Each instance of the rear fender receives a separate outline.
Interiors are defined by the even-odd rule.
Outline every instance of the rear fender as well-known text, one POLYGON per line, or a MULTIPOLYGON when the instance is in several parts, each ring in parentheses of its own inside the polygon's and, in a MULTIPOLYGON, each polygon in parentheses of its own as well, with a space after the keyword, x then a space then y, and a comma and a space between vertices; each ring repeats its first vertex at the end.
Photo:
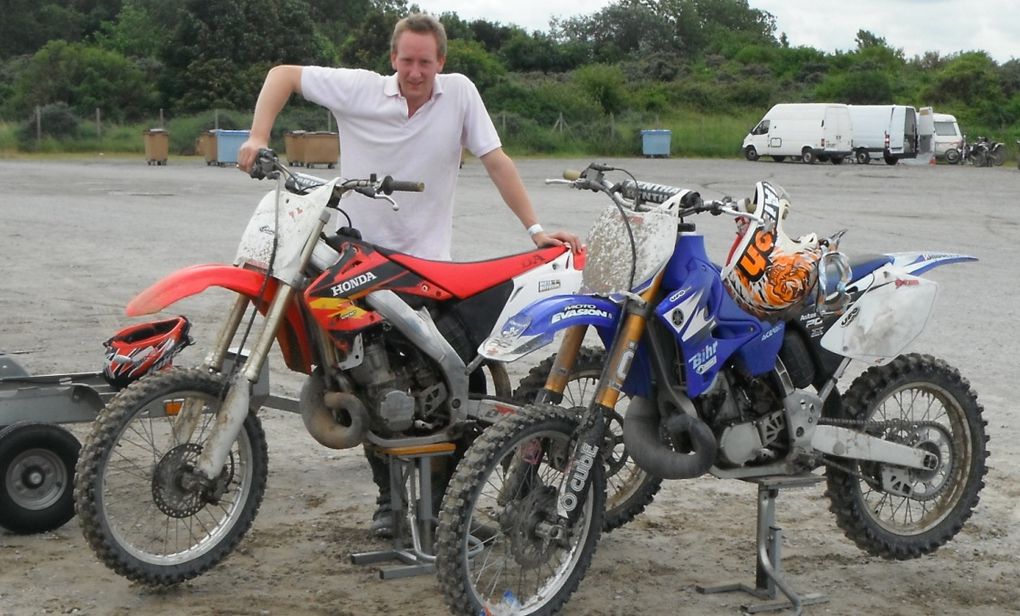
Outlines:
MULTIPOLYGON (((266 279, 265 274, 258 271, 220 264, 203 264, 189 267, 173 272, 138 294, 127 306, 126 314, 133 317, 154 314, 181 300, 198 294, 211 287, 221 287, 248 297, 264 315, 280 284, 275 278, 266 279)), ((312 361, 311 351, 304 318, 296 302, 292 302, 287 309, 284 322, 276 336, 288 367, 294 371, 310 374, 312 361)))
POLYGON ((612 340, 621 312, 621 306, 605 298, 579 294, 553 297, 536 301, 508 320, 498 335, 486 339, 479 347, 479 354, 488 359, 503 362, 511 362, 551 343, 558 331, 577 325, 587 325, 596 328, 603 340, 612 340))

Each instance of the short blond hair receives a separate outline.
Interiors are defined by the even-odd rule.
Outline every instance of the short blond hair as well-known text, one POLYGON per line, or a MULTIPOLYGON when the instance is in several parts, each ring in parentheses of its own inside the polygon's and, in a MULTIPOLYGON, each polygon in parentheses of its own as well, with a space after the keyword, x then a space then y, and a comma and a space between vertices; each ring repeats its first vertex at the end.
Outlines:
POLYGON ((406 30, 420 34, 431 34, 435 37, 437 44, 438 58, 445 58, 447 53, 447 37, 444 26, 433 16, 422 13, 414 13, 398 21, 394 29, 391 39, 391 53, 396 55, 399 36, 406 30))

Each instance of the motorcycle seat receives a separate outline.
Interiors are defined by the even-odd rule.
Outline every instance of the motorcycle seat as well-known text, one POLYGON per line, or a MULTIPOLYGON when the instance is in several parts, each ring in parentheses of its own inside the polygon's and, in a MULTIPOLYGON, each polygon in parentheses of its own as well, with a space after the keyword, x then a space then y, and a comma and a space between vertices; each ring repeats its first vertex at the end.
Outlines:
MULTIPOLYGON (((457 262, 428 260, 397 252, 385 251, 386 257, 426 279, 431 281, 460 299, 470 297, 509 280, 529 270, 552 261, 561 256, 569 247, 554 246, 503 257, 473 262, 457 262)), ((574 266, 580 268, 580 259, 574 266)))

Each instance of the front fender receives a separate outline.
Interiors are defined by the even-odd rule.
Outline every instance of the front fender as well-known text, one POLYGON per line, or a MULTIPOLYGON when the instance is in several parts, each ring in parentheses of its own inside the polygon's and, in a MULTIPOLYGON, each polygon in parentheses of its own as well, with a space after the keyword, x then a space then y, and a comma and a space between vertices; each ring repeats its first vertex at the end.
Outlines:
POLYGON ((553 297, 536 301, 508 320, 499 334, 483 341, 479 348, 479 354, 488 359, 504 362, 513 361, 552 342, 558 331, 577 325, 587 325, 595 327, 604 340, 611 339, 621 312, 621 306, 605 298, 579 294, 553 297))
MULTIPOLYGON (((133 317, 156 313, 181 300, 198 294, 211 287, 220 287, 236 292, 249 298, 264 315, 280 284, 273 278, 266 279, 266 275, 259 271, 219 264, 203 264, 189 267, 173 272, 138 294, 126 307, 126 314, 133 317)), ((292 302, 285 313, 285 321, 277 333, 277 339, 288 367, 292 370, 307 374, 311 373, 312 356, 304 318, 296 302, 292 302)))

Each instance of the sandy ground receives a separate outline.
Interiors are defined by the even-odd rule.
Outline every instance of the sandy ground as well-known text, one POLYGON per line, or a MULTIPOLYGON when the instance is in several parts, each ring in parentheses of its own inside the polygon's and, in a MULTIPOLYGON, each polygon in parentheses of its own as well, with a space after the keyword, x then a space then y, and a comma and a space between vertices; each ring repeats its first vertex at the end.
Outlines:
MULTIPOLYGON (((1017 478, 1020 435, 1015 418, 1018 369, 1015 350, 1020 249, 1020 172, 1013 168, 842 166, 763 162, 636 159, 618 162, 642 179, 698 188, 708 197, 746 196, 757 179, 772 178, 793 195, 790 235, 850 228, 842 247, 852 253, 922 249, 970 253, 982 261, 936 270, 930 276, 943 285, 932 322, 912 348, 940 356, 959 368, 979 393, 991 438, 988 482, 975 514, 956 539, 934 555, 907 562, 889 562, 862 554, 835 526, 821 486, 784 492, 778 501, 778 520, 785 533, 783 564, 796 591, 828 594, 830 603, 806 608, 805 614, 880 614, 887 615, 1020 613, 1020 483, 1017 478)), ((93 159, 65 162, 0 161, 0 346, 34 374, 99 370, 102 340, 129 322, 121 310, 133 294, 173 269, 196 263, 230 260, 248 215, 267 187, 229 169, 211 168, 194 161, 171 160, 168 167, 149 167, 140 161, 93 159)), ((262 415, 270 447, 270 476, 264 504, 251 532, 232 556, 208 573, 171 591, 156 592, 126 581, 105 568, 85 545, 76 519, 54 532, 21 537, 0 529, 0 614, 443 614, 447 612, 432 575, 382 582, 374 568, 349 565, 350 554, 386 547, 365 532, 374 504, 374 488, 360 450, 332 451, 315 444, 295 415, 267 409, 262 415)), ((730 581, 754 582, 755 485, 706 478, 666 484, 644 516, 601 540, 593 566, 564 612, 571 615, 678 614, 737 614, 750 599, 743 594, 700 595, 696 584, 730 581)), ((454 233, 457 259, 475 259, 528 249, 527 236, 501 204, 476 161, 463 168, 454 233)), ((582 234, 606 202, 596 195, 542 185, 542 180, 585 161, 527 160, 519 165, 547 229, 568 228, 582 234)), ((224 293, 181 303, 179 311, 193 320, 198 347, 187 350, 178 363, 198 363, 230 299, 224 293)), ((699 220, 711 254, 722 260, 733 233, 730 220, 699 220)), ((295 396, 299 382, 273 354, 273 390, 295 396)), ((510 371, 515 383, 532 363, 525 360, 510 371)))

